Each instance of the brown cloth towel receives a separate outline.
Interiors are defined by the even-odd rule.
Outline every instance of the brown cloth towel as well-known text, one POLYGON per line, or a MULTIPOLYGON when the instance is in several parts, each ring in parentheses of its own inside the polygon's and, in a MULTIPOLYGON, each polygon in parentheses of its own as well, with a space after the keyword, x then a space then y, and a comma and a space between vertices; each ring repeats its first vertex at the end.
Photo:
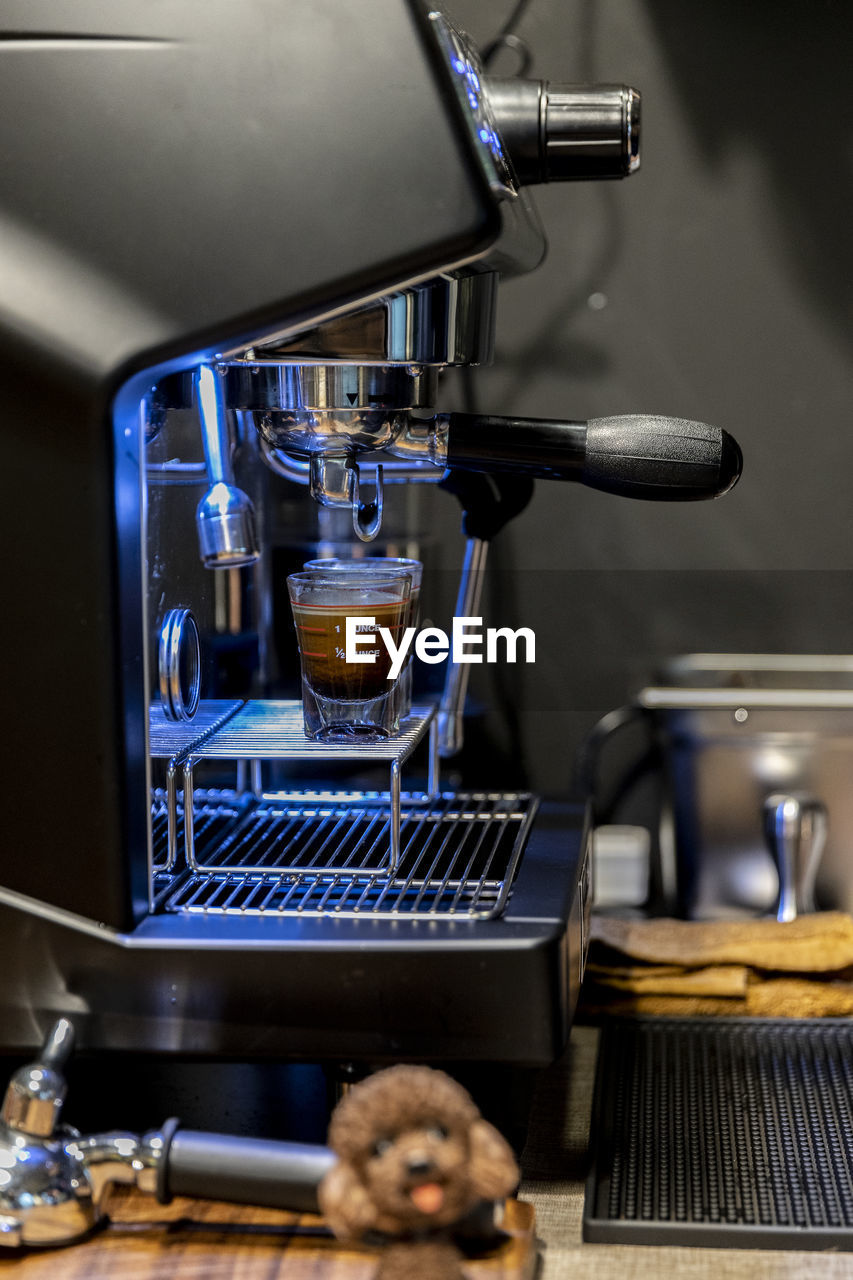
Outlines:
POLYGON ((593 917, 587 982, 582 996, 586 1013, 641 1014, 664 1016, 719 1014, 776 1017, 846 1016, 853 1014, 853 917, 837 912, 823 912, 783 924, 774 920, 693 922, 670 919, 630 920, 606 917, 593 917))

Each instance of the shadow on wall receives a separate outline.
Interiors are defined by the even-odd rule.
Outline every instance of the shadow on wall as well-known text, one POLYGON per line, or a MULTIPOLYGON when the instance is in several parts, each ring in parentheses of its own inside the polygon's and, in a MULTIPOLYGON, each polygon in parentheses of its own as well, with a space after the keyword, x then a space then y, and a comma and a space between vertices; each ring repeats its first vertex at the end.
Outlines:
POLYGON ((847 0, 723 0, 699 6, 683 4, 682 0, 646 0, 646 6, 697 143, 712 164, 719 163, 732 142, 750 143, 760 154, 775 197, 780 227, 789 239, 791 264, 817 311, 831 319, 848 341, 853 320, 853 240, 849 233, 849 212, 853 203, 853 152, 846 91, 853 59, 853 9, 847 0))
MULTIPOLYGON (((724 425, 741 441, 746 460, 744 482, 719 505, 624 504, 573 486, 541 484, 529 509, 500 537, 490 553, 491 581, 484 609, 492 622, 537 630, 537 666, 479 670, 471 683, 486 713, 485 744, 501 744, 503 768, 546 793, 566 790, 577 747, 601 715, 624 702, 676 653, 691 651, 849 652, 853 635, 848 484, 852 449, 848 430, 853 246, 847 225, 853 194, 853 148, 845 111, 853 32, 851 0, 730 0, 532 0, 518 31, 534 51, 533 75, 556 80, 636 82, 647 106, 648 162, 636 182, 536 189, 533 193, 552 248, 544 270, 506 283, 500 305, 497 353, 493 369, 448 376, 447 406, 540 417, 589 416, 648 408, 724 425)), ((509 0, 456 0, 462 22, 481 40, 510 9, 509 0)), ((483 773, 495 766, 479 744, 470 763, 483 773)))

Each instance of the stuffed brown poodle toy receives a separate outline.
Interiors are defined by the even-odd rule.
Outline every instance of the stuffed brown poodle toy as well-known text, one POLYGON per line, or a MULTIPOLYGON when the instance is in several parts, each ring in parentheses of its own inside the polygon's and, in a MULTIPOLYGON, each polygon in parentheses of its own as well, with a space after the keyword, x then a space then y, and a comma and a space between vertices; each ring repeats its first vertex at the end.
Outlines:
POLYGON ((339 1161, 324 1178, 319 1190, 320 1206, 333 1233, 343 1241, 374 1240, 386 1243, 375 1280, 463 1280, 462 1255, 453 1240, 453 1229, 483 1201, 501 1200, 515 1188, 519 1174, 511 1149, 495 1128, 483 1120, 467 1092, 445 1073, 427 1067, 399 1066, 378 1072, 351 1088, 332 1114, 328 1140, 339 1161))

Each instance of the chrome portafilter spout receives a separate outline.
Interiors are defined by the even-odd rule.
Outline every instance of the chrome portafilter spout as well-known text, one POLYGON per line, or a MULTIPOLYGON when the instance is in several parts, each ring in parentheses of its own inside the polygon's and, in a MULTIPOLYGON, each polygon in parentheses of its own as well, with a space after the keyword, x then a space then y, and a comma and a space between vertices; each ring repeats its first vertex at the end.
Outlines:
POLYGON ((362 542, 372 542, 377 536, 381 527, 384 504, 383 466, 379 464, 375 467, 374 495, 371 500, 364 501, 360 471, 354 455, 329 456, 322 454, 313 454, 309 462, 309 482, 311 495, 320 505, 330 507, 348 507, 352 510, 353 530, 362 542))
POLYGON ((201 365, 193 375, 193 387, 200 418, 205 457, 210 485, 197 507, 196 520, 201 558, 207 568, 218 569, 239 567, 253 563, 259 556, 253 504, 247 495, 234 484, 231 460, 231 443, 220 378, 210 365, 201 365))
MULTIPOLYGON (((227 403, 247 414, 259 433, 262 455, 273 471, 309 485, 312 497, 323 507, 351 508, 354 533, 363 542, 373 541, 381 528, 386 467, 382 458, 362 469, 362 458, 386 449, 405 427, 409 412, 434 402, 437 368, 415 363, 359 363, 348 361, 291 363, 268 361, 234 362, 226 367, 227 403)), ((400 470, 402 465, 388 458, 389 470, 400 470)))
POLYGON ((113 1183, 131 1184, 166 1204, 175 1194, 283 1209, 294 1213, 318 1212, 317 1187, 336 1159, 325 1146, 274 1141, 183 1130, 176 1119, 142 1136, 116 1131, 85 1137, 58 1122, 65 1093, 63 1070, 73 1047, 74 1031, 70 1021, 61 1018, 49 1032, 38 1059, 15 1073, 8 1086, 0 1118, 0 1246, 47 1247, 65 1245, 83 1239, 104 1221, 105 1193, 113 1183))

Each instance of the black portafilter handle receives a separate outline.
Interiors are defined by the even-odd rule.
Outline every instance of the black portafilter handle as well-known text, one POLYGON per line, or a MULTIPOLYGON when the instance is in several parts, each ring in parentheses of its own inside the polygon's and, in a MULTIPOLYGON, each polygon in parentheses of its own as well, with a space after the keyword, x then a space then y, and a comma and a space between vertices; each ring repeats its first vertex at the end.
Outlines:
MULTIPOLYGON (((168 1203, 174 1196, 225 1201, 298 1213, 321 1214, 317 1191, 324 1177, 339 1159, 330 1148, 319 1145, 241 1137, 181 1129, 179 1121, 173 1118, 164 1124, 158 1135, 163 1143, 163 1155, 158 1163, 156 1196, 160 1203, 168 1203)), ((493 1202, 480 1201, 453 1225, 454 1238, 475 1251, 496 1247, 501 1234, 495 1225, 493 1202)))
POLYGON ((320 1213, 317 1195, 320 1182, 336 1161, 334 1153, 326 1146, 227 1135, 181 1129, 178 1120, 169 1120, 160 1131, 165 1146, 157 1172, 157 1200, 166 1204, 175 1196, 219 1200, 303 1213, 320 1213))
POLYGON ((653 415, 631 415, 592 419, 588 422, 529 419, 459 413, 441 415, 447 430, 447 466, 452 469, 521 473, 535 477, 574 481, 616 495, 659 501, 693 501, 721 496, 734 486, 742 471, 742 455, 736 440, 724 430, 707 424, 653 415))

